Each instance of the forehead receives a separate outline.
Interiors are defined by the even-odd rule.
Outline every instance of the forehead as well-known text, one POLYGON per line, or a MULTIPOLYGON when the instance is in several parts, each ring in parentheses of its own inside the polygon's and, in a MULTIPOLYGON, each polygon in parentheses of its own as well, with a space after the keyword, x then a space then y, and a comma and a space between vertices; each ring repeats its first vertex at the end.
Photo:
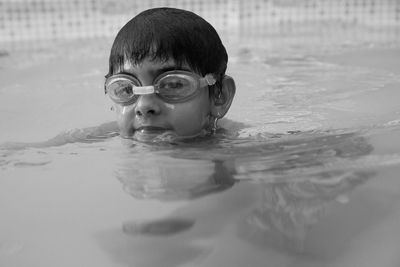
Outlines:
POLYGON ((175 60, 171 58, 167 60, 145 58, 144 60, 136 64, 129 61, 125 61, 123 67, 123 72, 135 74, 141 74, 154 75, 167 71, 176 69, 177 70, 182 70, 193 71, 187 63, 178 64, 175 60))

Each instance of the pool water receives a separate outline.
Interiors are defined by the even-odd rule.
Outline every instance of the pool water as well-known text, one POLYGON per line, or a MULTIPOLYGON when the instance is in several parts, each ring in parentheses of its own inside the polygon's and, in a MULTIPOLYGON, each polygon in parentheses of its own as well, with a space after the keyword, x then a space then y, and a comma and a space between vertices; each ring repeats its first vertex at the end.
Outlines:
POLYGON ((110 40, 71 41, 37 49, 6 52, 0 59, 0 118, 1 122, 0 141, 3 145, 0 154, 0 266, 221 266, 400 266, 400 143, 400 65, 399 60, 400 48, 396 43, 336 44, 310 49, 306 46, 266 47, 257 42, 243 38, 227 44, 230 60, 228 73, 236 79, 237 94, 225 122, 220 122, 225 129, 212 138, 171 144, 145 144, 122 139, 118 135, 91 136, 80 130, 114 120, 111 103, 102 92, 110 40), (29 144, 55 138, 52 146, 33 146, 29 144))

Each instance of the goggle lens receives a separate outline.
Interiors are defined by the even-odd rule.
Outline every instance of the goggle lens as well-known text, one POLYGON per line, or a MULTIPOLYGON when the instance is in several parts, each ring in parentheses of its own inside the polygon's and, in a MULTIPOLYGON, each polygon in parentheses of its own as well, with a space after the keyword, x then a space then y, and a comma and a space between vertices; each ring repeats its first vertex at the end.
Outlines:
POLYGON ((117 103, 124 103, 135 102, 139 96, 139 95, 135 94, 134 92, 134 88, 141 85, 136 84, 133 80, 125 78, 120 78, 120 79, 112 81, 109 82, 111 83, 106 84, 106 91, 109 95, 111 99, 117 103))
POLYGON ((215 81, 210 73, 207 78, 197 77, 193 74, 189 72, 181 72, 165 73, 155 80, 154 86, 141 86, 141 83, 137 79, 132 76, 124 74, 119 74, 112 76, 106 80, 105 87, 106 92, 114 102, 127 105, 136 102, 140 95, 146 94, 157 93, 161 98, 167 102, 178 102, 186 100, 195 94, 199 87, 209 85, 213 85, 215 81))
POLYGON ((198 80, 194 79, 193 77, 181 74, 171 74, 163 77, 156 82, 155 86, 157 90, 159 95, 164 99, 168 101, 181 101, 193 95, 196 91, 198 87, 198 80))

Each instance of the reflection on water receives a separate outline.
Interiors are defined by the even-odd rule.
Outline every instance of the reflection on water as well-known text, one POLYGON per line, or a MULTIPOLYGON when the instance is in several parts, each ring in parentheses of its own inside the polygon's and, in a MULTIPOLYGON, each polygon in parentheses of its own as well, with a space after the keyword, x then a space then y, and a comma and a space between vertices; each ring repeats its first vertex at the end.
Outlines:
POLYGON ((117 178, 123 183, 125 191, 137 198, 154 198, 162 200, 167 200, 190 199, 201 197, 209 194, 222 191, 230 188, 235 182, 234 178, 228 169, 224 165, 223 161, 203 159, 196 159, 175 158, 163 155, 152 156, 140 154, 127 158, 123 159, 123 164, 116 172, 117 178))
POLYGON ((203 144, 193 143, 181 144, 169 147, 148 147, 134 148, 121 156, 121 161, 116 171, 116 176, 124 185, 126 191, 136 197, 145 198, 154 198, 183 197, 192 198, 204 195, 208 192, 214 192, 214 188, 227 189, 238 181, 248 180, 272 183, 278 182, 306 180, 319 181, 329 184, 333 177, 342 170, 353 169, 352 164, 359 158, 369 154, 372 150, 372 146, 368 144, 365 138, 353 132, 343 133, 302 133, 291 135, 274 136, 276 140, 246 139, 229 140, 221 136, 210 143, 207 139, 203 144))
POLYGON ((240 235, 245 239, 260 246, 270 246, 288 251, 303 252, 303 243, 307 237, 307 231, 323 217, 326 207, 334 202, 344 203, 348 202, 348 194, 375 174, 371 171, 334 171, 332 172, 322 172, 307 180, 301 180, 297 181, 268 183, 262 186, 262 197, 256 208, 252 212, 245 220, 245 227, 242 227, 240 235))
MULTIPOLYGON (((332 202, 347 203, 347 195, 374 175, 373 171, 364 168, 363 164, 352 164, 367 157, 373 149, 364 137, 354 132, 339 132, 337 133, 299 133, 265 141, 259 139, 230 141, 221 135, 219 141, 201 145, 188 143, 166 148, 159 147, 139 152, 127 151, 117 168, 115 174, 126 192, 139 199, 181 200, 194 199, 216 193, 222 193, 239 183, 254 183, 256 187, 253 193, 259 195, 257 202, 246 215, 239 229, 239 236, 251 243, 264 246, 270 246, 286 250, 302 251, 302 243, 307 235, 307 229, 319 221, 324 212, 325 207, 332 202)), ((126 224, 123 229, 129 234, 159 235, 174 234, 184 231, 193 226, 194 221, 174 217, 154 221, 126 224)))

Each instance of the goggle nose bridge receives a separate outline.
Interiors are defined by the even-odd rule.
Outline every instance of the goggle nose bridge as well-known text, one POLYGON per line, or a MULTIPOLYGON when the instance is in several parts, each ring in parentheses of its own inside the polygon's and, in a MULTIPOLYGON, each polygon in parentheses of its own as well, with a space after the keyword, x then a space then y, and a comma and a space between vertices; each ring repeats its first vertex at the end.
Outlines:
POLYGON ((156 87, 152 85, 150 86, 145 86, 135 87, 133 88, 134 94, 139 95, 143 95, 152 94, 156 92, 155 88, 156 87))

